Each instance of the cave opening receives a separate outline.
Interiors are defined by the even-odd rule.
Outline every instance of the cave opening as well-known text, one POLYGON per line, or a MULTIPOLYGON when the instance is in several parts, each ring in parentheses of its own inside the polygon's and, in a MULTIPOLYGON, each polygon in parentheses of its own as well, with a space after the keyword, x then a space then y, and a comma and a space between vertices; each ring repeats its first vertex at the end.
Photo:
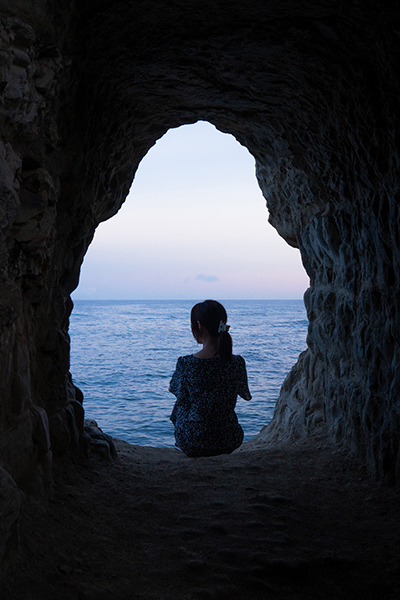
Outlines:
POLYGON ((232 135, 223 134, 207 121, 201 121, 168 131, 147 154, 140 164, 129 194, 119 213, 99 226, 84 262, 79 285, 73 296, 75 306, 71 318, 71 371, 74 382, 83 392, 86 418, 93 419, 109 434, 139 445, 173 446, 173 428, 169 418, 174 399, 166 390, 178 356, 197 351, 188 324, 190 309, 195 302, 210 297, 223 301, 233 326, 234 353, 243 355, 247 363, 253 402, 245 404, 238 399, 237 413, 245 431, 245 442, 257 434, 271 419, 282 382, 305 346, 307 321, 302 296, 309 282, 297 251, 290 247, 267 222, 268 213, 254 173, 254 158, 232 135))

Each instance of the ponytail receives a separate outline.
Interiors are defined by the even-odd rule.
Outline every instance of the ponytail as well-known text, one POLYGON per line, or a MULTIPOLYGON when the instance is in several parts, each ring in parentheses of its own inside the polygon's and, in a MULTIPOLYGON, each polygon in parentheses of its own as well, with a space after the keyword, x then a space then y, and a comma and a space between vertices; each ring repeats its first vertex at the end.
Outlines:
POLYGON ((227 330, 223 332, 218 334, 218 343, 219 355, 222 360, 227 361, 232 358, 232 340, 231 336, 227 330))
POLYGON ((197 304, 192 308, 191 315, 191 326, 193 335, 197 341, 199 335, 198 322, 202 324, 212 336, 218 336, 218 349, 219 355, 222 360, 227 361, 232 358, 232 340, 227 323, 227 314, 223 305, 216 301, 212 300, 208 300, 197 304))

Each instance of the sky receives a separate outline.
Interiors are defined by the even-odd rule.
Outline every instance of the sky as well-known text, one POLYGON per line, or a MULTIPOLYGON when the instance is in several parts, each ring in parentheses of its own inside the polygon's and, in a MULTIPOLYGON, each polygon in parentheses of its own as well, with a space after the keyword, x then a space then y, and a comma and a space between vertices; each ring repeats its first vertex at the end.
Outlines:
POLYGON ((140 164, 128 196, 119 213, 99 226, 82 265, 80 284, 73 294, 73 299, 119 299, 123 300, 150 299, 284 299, 301 298, 310 283, 301 263, 299 251, 289 246, 268 222, 266 203, 257 184, 254 158, 233 136, 221 133, 210 123, 200 122, 169 130, 149 151, 140 164))

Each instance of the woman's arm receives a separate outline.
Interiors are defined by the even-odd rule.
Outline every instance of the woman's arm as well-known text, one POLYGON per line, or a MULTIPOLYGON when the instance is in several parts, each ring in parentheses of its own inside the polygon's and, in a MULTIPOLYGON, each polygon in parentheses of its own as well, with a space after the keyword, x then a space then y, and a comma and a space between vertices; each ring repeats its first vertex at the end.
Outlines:
POLYGON ((244 359, 240 355, 240 368, 238 376, 238 394, 246 401, 250 401, 252 397, 248 386, 248 382, 246 366, 244 359))
MULTIPOLYGON (((178 359, 176 367, 169 384, 168 391, 173 394, 177 396, 178 393, 179 383, 178 383, 181 377, 181 370, 180 359, 178 359)), ((173 408, 172 412, 170 416, 170 419, 174 425, 176 421, 177 405, 177 401, 176 401, 173 408)))
POLYGON ((179 357, 177 361, 176 367, 171 379, 169 385, 168 391, 172 393, 177 396, 181 387, 183 378, 183 364, 182 357, 179 357))
POLYGON ((174 405, 170 419, 175 426, 178 415, 181 415, 187 412, 188 408, 188 395, 185 380, 185 371, 183 357, 179 357, 177 363, 175 371, 172 376, 169 387, 169 391, 174 394, 177 398, 174 405))

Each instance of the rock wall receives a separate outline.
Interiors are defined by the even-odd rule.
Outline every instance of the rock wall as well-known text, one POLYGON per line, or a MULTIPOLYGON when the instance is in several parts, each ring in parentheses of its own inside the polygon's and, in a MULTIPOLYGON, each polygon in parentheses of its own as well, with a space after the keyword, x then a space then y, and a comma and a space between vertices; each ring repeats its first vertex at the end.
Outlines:
POLYGON ((308 350, 303 354, 284 383, 273 420, 255 444, 315 435, 343 443, 360 452, 377 476, 393 483, 399 476, 399 318, 397 305, 399 245, 399 10, 397 4, 353 0, 333 6, 331 1, 197 1, 167 3, 157 0, 132 2, 91 0, 73 3, 17 0, 0 0, 0 172, 0 329, 0 461, 21 489, 40 489, 49 477, 53 453, 75 457, 86 448, 81 401, 69 374, 68 319, 73 306, 69 295, 78 284, 80 266, 98 223, 115 215, 125 198, 140 160, 163 133, 182 124, 206 119, 244 144, 256 159, 258 181, 268 204, 271 222, 290 245, 299 247, 311 283, 305 297, 309 320, 308 350))
POLYGON ((60 147, 63 142, 58 127, 58 117, 62 102, 66 58, 61 57, 59 33, 47 14, 46 20, 31 14, 28 22, 12 14, 1 15, 0 83, 1 89, 1 188, 1 254, 0 264, 1 290, 0 295, 1 359, 0 456, 7 469, 22 486, 48 470, 52 452, 49 431, 49 418, 56 420, 62 406, 68 408, 65 381, 68 377, 68 342, 66 310, 68 298, 57 285, 58 275, 63 266, 54 254, 57 244, 57 207, 60 197, 60 147))

